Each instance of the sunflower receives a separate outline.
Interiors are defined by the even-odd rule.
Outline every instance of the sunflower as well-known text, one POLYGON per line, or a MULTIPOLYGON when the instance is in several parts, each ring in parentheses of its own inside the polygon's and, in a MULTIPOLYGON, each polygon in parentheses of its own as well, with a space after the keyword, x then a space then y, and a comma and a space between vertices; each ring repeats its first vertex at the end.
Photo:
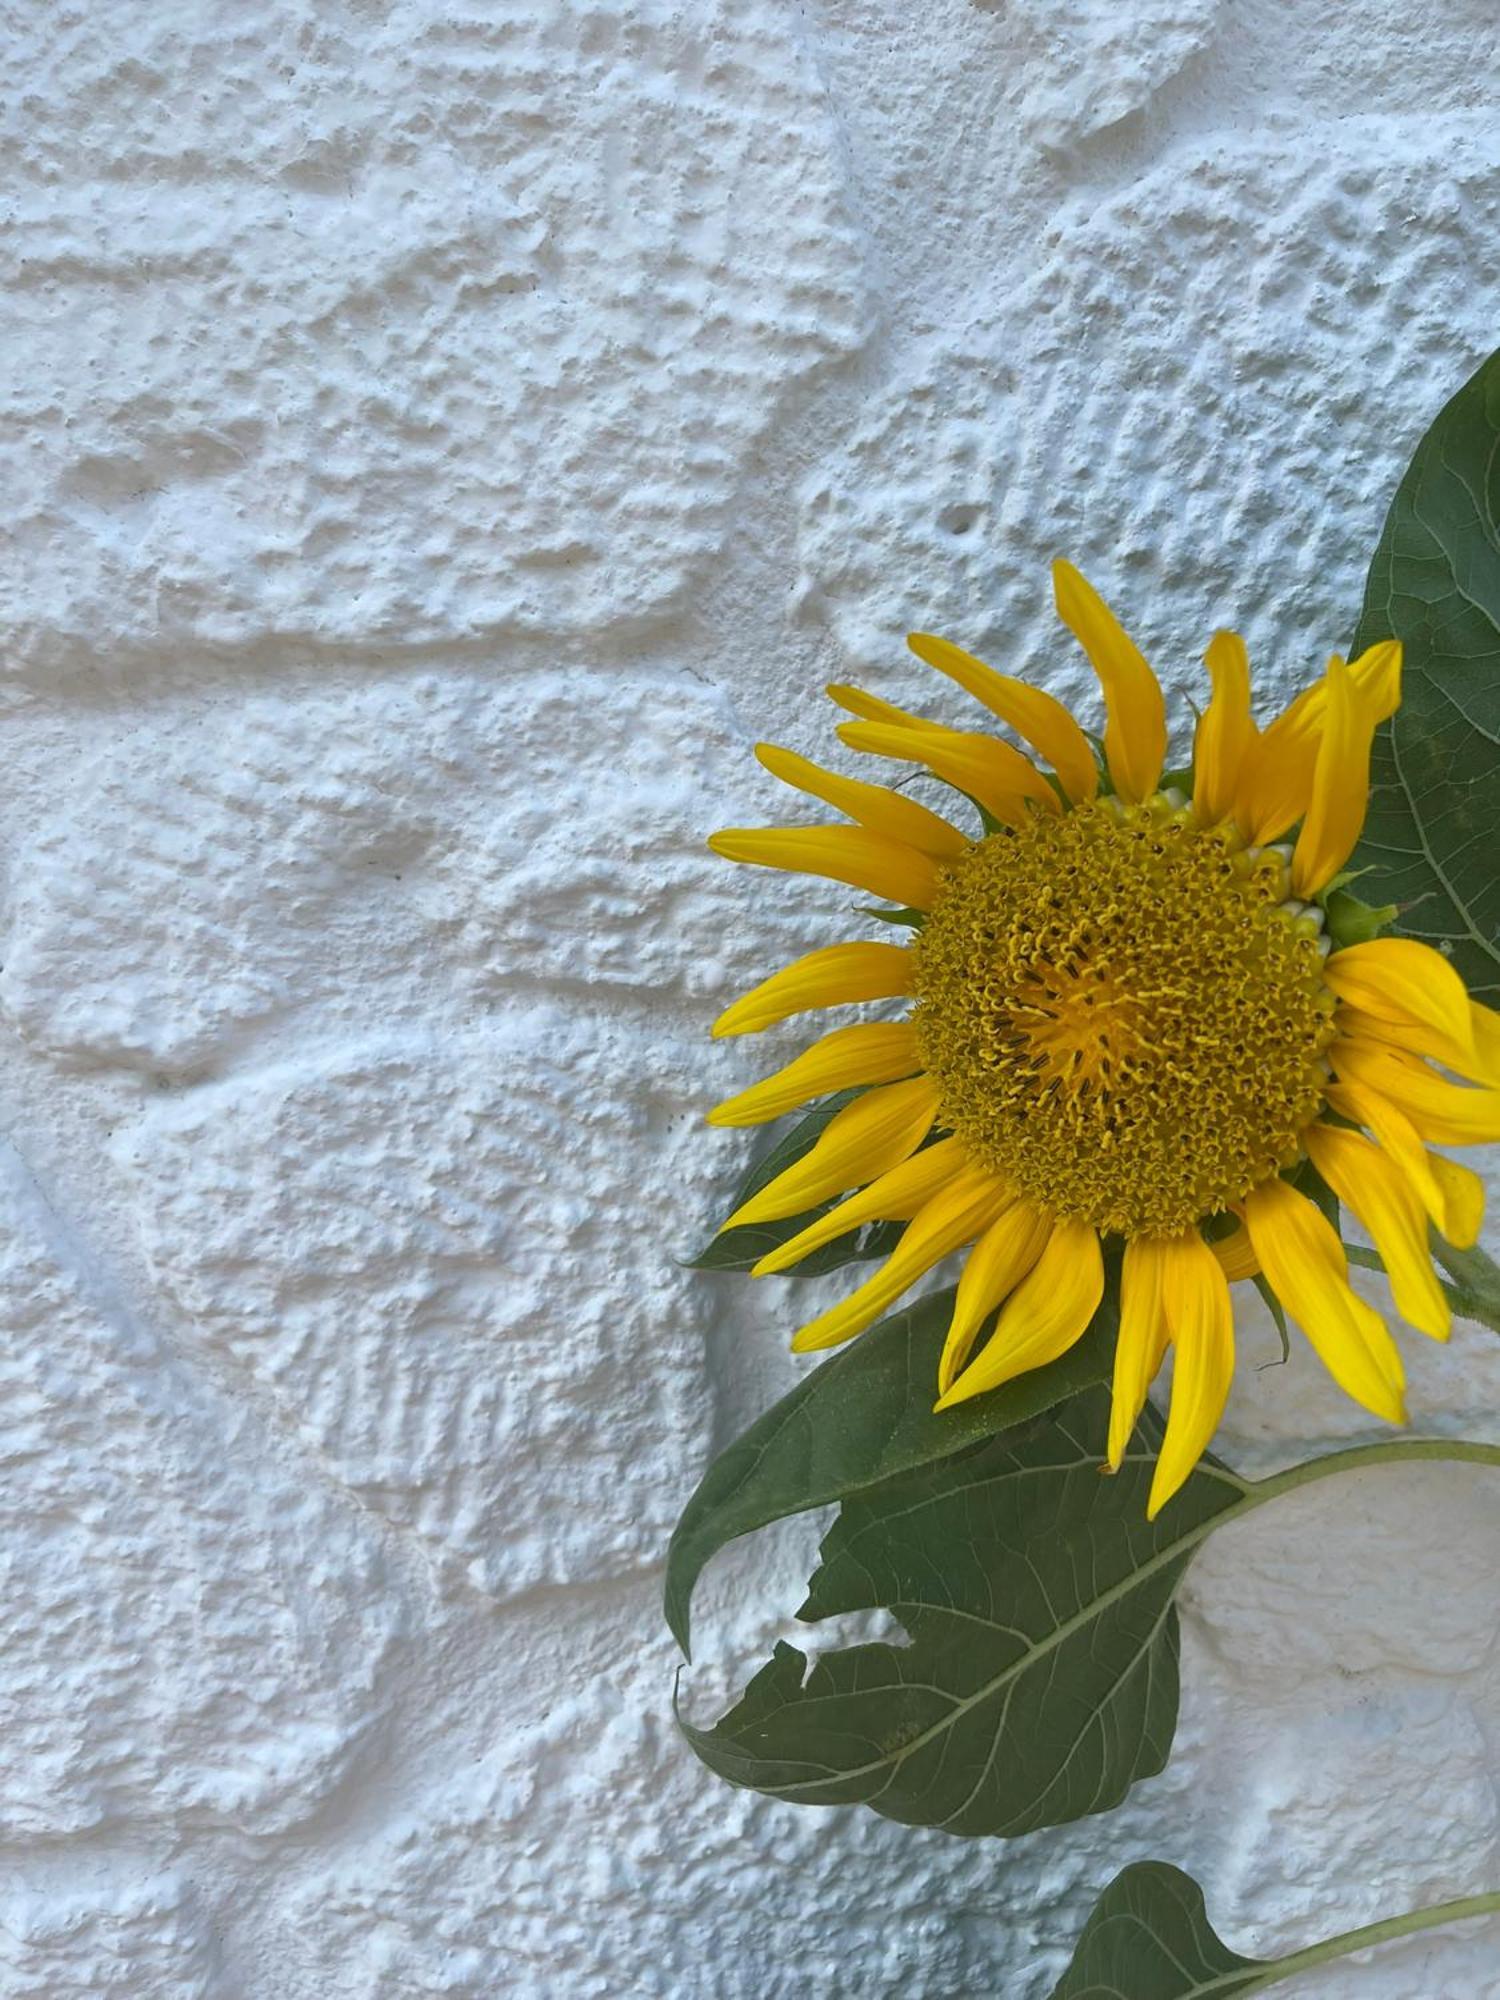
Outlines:
POLYGON ((708 1114, 716 1126, 751 1126, 852 1088, 811 1149, 728 1217, 726 1228, 820 1213, 753 1267, 778 1273, 852 1228, 880 1219, 906 1225, 888 1262, 793 1338, 795 1351, 821 1350, 859 1334, 940 1260, 967 1249, 936 1382, 940 1410, 1053 1361, 1083 1334, 1102 1300, 1106 1253, 1120 1252, 1120 1303, 1108 1461, 1116 1469, 1169 1346, 1174 1355, 1169 1415, 1149 1505, 1153 1516, 1183 1483, 1219 1424, 1235 1365, 1231 1283, 1255 1279, 1300 1327, 1341 1389, 1382 1420, 1405 1422, 1403 1361, 1380 1313, 1352 1289, 1329 1193, 1357 1216, 1378 1250, 1399 1315, 1432 1338, 1447 1338, 1451 1312, 1431 1262, 1429 1224, 1457 1247, 1477 1240, 1484 1196, 1477 1175, 1431 1148, 1500 1139, 1500 1014, 1472 1002, 1451 963, 1418 941, 1369 935, 1341 943, 1329 912, 1359 908, 1340 886, 1366 812, 1372 732, 1399 704, 1401 647, 1386 641, 1327 672, 1262 729, 1253 718, 1246 646, 1223 631, 1206 648, 1211 697, 1197 722, 1190 770, 1168 774, 1165 699, 1150 667, 1101 598, 1072 565, 1055 564, 1056 607, 1099 675, 1107 715, 1101 755, 1063 704, 934 636, 912 635, 910 649, 1005 724, 1026 750, 989 731, 951 729, 851 686, 831 686, 846 746, 941 779, 978 818, 971 832, 914 798, 763 743, 756 755, 774 775, 844 815, 846 823, 722 831, 709 844, 728 859, 834 879, 895 905, 871 914, 909 926, 907 940, 843 941, 798 959, 728 1008, 713 1027, 719 1037, 762 1030, 802 1012, 864 1002, 910 1001, 906 1016, 837 1026, 789 1064, 708 1114))

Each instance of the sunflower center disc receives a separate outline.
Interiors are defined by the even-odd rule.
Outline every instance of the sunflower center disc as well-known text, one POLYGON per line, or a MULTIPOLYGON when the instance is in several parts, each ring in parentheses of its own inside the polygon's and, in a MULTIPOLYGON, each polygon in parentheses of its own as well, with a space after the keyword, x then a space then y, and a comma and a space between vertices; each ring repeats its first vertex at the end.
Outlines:
POLYGON ((1327 1073, 1321 1056, 1334 1036, 1334 997, 1324 985, 1318 939, 1284 907, 1287 871, 1274 851, 1252 856, 1229 827, 1204 828, 1160 795, 1138 807, 1100 799, 1064 815, 1033 814, 1023 826, 991 833, 952 865, 915 945, 916 1026, 923 1063, 941 1086, 940 1120, 979 1160, 1049 1211, 1128 1236, 1177 1233, 1230 1204, 1298 1158, 1300 1134, 1321 1109, 1327 1073))

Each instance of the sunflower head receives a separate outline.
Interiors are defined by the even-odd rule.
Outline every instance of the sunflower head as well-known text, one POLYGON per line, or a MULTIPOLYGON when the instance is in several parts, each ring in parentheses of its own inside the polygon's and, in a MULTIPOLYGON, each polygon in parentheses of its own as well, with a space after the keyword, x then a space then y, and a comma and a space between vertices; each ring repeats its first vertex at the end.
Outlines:
POLYGON ((1110 1463, 1118 1465, 1167 1347, 1176 1350, 1171 1410, 1150 1504, 1154 1513, 1182 1482, 1217 1426, 1234 1369, 1230 1282, 1256 1276, 1270 1286, 1347 1393, 1385 1419, 1404 1419, 1403 1364, 1380 1315, 1351 1288, 1340 1237, 1300 1184, 1317 1175, 1373 1235, 1401 1314, 1426 1333, 1446 1338, 1449 1312, 1428 1255, 1429 1223, 1458 1245, 1476 1239, 1480 1184, 1432 1145, 1500 1138, 1500 1017, 1472 1003, 1448 961, 1414 940, 1377 939, 1333 949, 1325 909, 1364 823, 1373 732, 1399 702, 1400 647, 1387 641, 1348 664, 1335 655, 1319 680, 1263 727, 1253 718, 1247 652, 1234 634, 1217 633, 1205 655, 1212 688, 1183 775, 1168 781, 1166 704, 1154 675, 1110 611, 1075 569, 1055 565, 1057 608, 1098 671, 1105 708, 1102 764, 1079 722, 1053 698, 926 634, 910 646, 1019 739, 942 724, 852 687, 833 687, 844 745, 942 782, 966 826, 912 797, 762 745, 768 769, 845 816, 839 825, 729 830, 710 843, 728 858, 823 875, 892 901, 915 929, 911 944, 857 940, 810 953, 725 1011, 715 1033, 753 1032, 807 1009, 909 998, 908 1016, 839 1026, 781 1071, 717 1108, 714 1123, 755 1124, 837 1089, 858 1089, 808 1153, 733 1214, 726 1226, 798 1216, 840 1194, 846 1198, 763 1258, 756 1271, 786 1270, 816 1247, 871 1219, 906 1222, 897 1250, 875 1275, 797 1333, 795 1348, 820 1348, 858 1334, 942 1257, 967 1249, 936 1389, 942 1408, 1054 1359, 1082 1334, 1100 1302, 1106 1246, 1123 1258, 1110 1463))
POLYGON ((955 863, 913 948, 917 1055, 940 1087, 939 1117, 996 1176, 1055 1215, 1077 1217, 1112 1235, 1174 1235, 1227 1208, 1301 1155, 1301 1134, 1321 1110, 1336 1000, 1322 980, 1324 945, 1301 903, 1289 900, 1286 859, 1273 848, 1254 854, 1229 823, 1202 827, 1187 806, 1159 794, 1136 806, 1098 798, 1066 814, 1038 813, 979 842, 955 863))

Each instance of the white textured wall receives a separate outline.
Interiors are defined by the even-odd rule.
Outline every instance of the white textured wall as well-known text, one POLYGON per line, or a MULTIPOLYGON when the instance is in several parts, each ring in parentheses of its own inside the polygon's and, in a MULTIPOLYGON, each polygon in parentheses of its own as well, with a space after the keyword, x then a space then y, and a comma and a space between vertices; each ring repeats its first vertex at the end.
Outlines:
MULTIPOLYGON (((1006 1847, 770 1804, 720 1787, 674 1737, 658 1581, 666 1535, 709 1452, 793 1380, 788 1289, 689 1276, 673 1262, 720 1209, 745 1145, 699 1121, 766 1053, 705 1036, 724 999, 820 938, 847 899, 713 864, 704 833, 781 807, 748 756, 755 736, 825 742, 815 691, 836 668, 906 696, 905 628, 941 629, 1072 696, 1087 680, 1047 614, 1045 560, 1069 552, 1115 596, 1180 695, 1214 622, 1241 621, 1263 673, 1285 688, 1347 634, 1379 515, 1424 419, 1500 336, 1500 90, 1492 0, 109 0, 15 0, 3 11, 4 503, 0 1262, 0 1994, 62 2000, 385 2000, 386 1995, 1039 1996, 1107 1875, 1145 1853, 1193 1867, 1234 1942, 1265 1950, 1500 1878, 1499 1476, 1393 1471, 1287 1503, 1213 1543, 1188 1587, 1180 1753, 1118 1816, 1006 1847)), ((690 1703, 709 1712, 796 1602, 815 1522, 723 1558, 706 1584, 690 1703)), ((1284 1370, 1256 1328, 1226 1447, 1251 1470, 1360 1430, 1302 1353, 1284 1370)), ((1480 2000, 1500 1993, 1500 1928, 1432 1940, 1294 1990, 1329 2000, 1480 2000)), ((1471 1330, 1411 1358, 1422 1425, 1500 1435, 1500 1342, 1471 1330)))

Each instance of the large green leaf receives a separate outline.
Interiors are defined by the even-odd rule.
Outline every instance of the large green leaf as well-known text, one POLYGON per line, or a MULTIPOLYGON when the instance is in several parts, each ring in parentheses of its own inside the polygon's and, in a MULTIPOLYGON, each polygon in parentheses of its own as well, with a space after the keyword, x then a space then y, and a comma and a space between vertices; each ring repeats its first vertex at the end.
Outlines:
POLYGON ((1398 928, 1448 951, 1473 992, 1493 1003, 1500 998, 1500 758, 1500 358, 1493 355, 1436 417, 1395 494, 1369 574, 1355 649, 1392 635, 1403 640, 1403 705, 1376 741, 1370 814, 1353 866, 1372 871, 1358 882, 1360 897, 1399 905, 1398 928))
POLYGON ((808 1671, 803 1653, 781 1644, 735 1708, 713 1728, 686 1730, 701 1758, 726 1779, 788 1800, 813 1804, 866 1803, 887 1817, 964 1834, 1016 1835, 1108 1809, 1165 1763, 1176 1722, 1178 1634, 1172 1598, 1192 1553, 1216 1519, 1245 1499, 1248 1487, 1207 1458, 1153 1525, 1145 1515, 1161 1422, 1149 1408, 1120 1474, 1101 1478, 1110 1396, 1094 1388, 1035 1422, 848 1499, 826 1538, 801 1619, 885 1608, 910 1634, 910 1645, 867 1644, 827 1653, 808 1671))
MULTIPOLYGON (((835 1204, 828 1202, 793 1217, 719 1232, 689 1264, 689 1268, 713 1271, 745 1271, 835 1204)), ((861 1094, 852 1088, 829 1098, 802 1115, 772 1148, 751 1165, 732 1197, 730 1214, 811 1149, 834 1114, 861 1094)), ((807 1255, 786 1275, 813 1276, 829 1272, 853 1261, 886 1256, 894 1249, 904 1226, 899 1223, 872 1223, 851 1231, 807 1255)))
POLYGON ((1108 1886, 1088 1919, 1071 1961, 1050 2000, 1208 2000, 1230 2000, 1230 1996, 1247 1993, 1274 1975, 1275 1967, 1267 1962, 1249 1960, 1230 1950, 1217 1936, 1208 1920, 1202 1890, 1187 1874, 1165 1863, 1151 1862, 1129 1866, 1108 1886))
POLYGON ((685 1509, 669 1546, 665 1593, 666 1618, 685 1653, 689 1651, 690 1602, 696 1580, 711 1557, 727 1543, 775 1520, 849 1497, 892 1476, 957 1452, 1036 1415, 1110 1376, 1117 1323, 1117 1296, 1112 1282, 1086 1336, 1058 1361, 940 1415, 934 1412, 938 1361, 953 1308, 951 1288, 929 1296, 874 1327, 831 1356, 715 1459, 685 1509))

